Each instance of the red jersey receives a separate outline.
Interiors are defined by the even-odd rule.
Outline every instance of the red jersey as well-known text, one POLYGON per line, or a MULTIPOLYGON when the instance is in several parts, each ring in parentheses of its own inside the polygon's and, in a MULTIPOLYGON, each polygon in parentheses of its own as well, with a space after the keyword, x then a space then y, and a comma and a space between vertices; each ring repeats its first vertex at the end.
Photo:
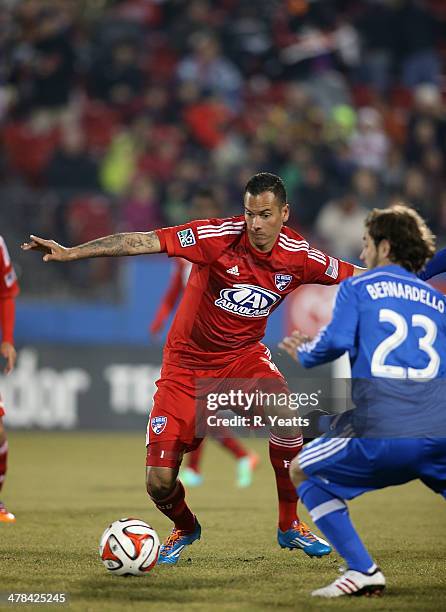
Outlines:
POLYGON ((0 235, 0 324, 2 335, 2 341, 13 344, 13 334, 15 309, 14 300, 19 291, 17 279, 4 239, 0 235))
POLYGON ((252 247, 249 240, 243 215, 224 219, 213 219, 192 221, 180 226, 157 230, 162 250, 171 256, 184 258, 193 263, 191 274, 168 336, 164 354, 165 362, 192 369, 207 369, 220 368, 260 341, 264 336, 268 315, 274 311, 288 294, 303 284, 310 283, 329 285, 336 284, 353 274, 353 266, 309 246, 308 242, 295 231, 284 226, 270 252, 263 253, 252 247))
POLYGON ((0 298, 15 297, 18 293, 18 289, 17 278, 13 267, 6 244, 2 236, 0 236, 0 298))

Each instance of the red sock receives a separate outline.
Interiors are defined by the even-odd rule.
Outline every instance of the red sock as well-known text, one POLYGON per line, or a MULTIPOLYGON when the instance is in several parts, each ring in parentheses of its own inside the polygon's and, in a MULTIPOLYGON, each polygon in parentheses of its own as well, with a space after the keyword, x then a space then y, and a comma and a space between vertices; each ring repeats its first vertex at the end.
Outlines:
POLYGON ((187 467, 193 470, 199 474, 200 472, 200 463, 203 449, 204 445, 204 440, 195 450, 187 454, 187 467))
POLYGON ((219 440, 220 444, 234 455, 238 460, 249 455, 246 449, 242 446, 238 440, 233 437, 226 437, 219 440))
POLYGON ((5 440, 0 446, 0 490, 2 489, 3 481, 4 481, 7 469, 8 444, 7 440, 5 440))
POLYGON ((195 517, 185 501, 185 490, 181 482, 177 479, 177 483, 172 493, 166 498, 162 500, 153 500, 157 508, 166 516, 173 521, 176 528, 180 530, 189 531, 193 531, 195 527, 195 517))
POLYGON ((270 434, 269 448, 270 460, 275 473, 279 508, 279 528, 283 531, 288 530, 291 526, 293 521, 298 520, 297 509, 297 504, 298 498, 295 488, 290 479, 289 472, 289 466, 292 460, 302 448, 302 438, 287 439, 278 437, 273 434, 270 434))

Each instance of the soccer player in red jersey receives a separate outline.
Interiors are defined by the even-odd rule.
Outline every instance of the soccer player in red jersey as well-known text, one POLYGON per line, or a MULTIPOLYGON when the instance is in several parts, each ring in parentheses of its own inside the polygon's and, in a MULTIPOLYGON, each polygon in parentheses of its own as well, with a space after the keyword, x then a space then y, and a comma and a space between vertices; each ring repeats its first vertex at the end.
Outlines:
MULTIPOLYGON (((0 235, 0 324, 2 335, 2 339, 0 347, 0 352, 7 362, 4 371, 7 375, 13 370, 16 360, 16 353, 13 336, 15 317, 15 298, 19 291, 17 280, 4 239, 0 235)), ((5 415, 4 404, 0 396, 0 492, 5 479, 7 468, 8 444, 2 417, 5 415)), ((0 523, 11 523, 16 521, 15 516, 7 510, 3 503, 0 500, 0 523)))
MULTIPOLYGON (((239 379, 274 382, 274 390, 287 391, 286 381, 271 359, 269 351, 262 343, 268 316, 290 292, 306 283, 331 285, 363 270, 311 247, 303 237, 285 226, 290 211, 283 180, 267 172, 254 175, 246 185, 244 197, 244 216, 196 221, 148 232, 133 232, 105 237, 71 248, 64 247, 53 241, 31 236, 31 241, 23 245, 24 250, 44 251, 43 261, 69 261, 91 257, 133 255, 165 252, 170 256, 181 257, 195 264, 165 345, 162 369, 147 432, 147 491, 158 509, 173 521, 174 529, 162 547, 159 563, 176 563, 183 549, 201 536, 201 527, 186 503, 184 488, 177 476, 184 453, 197 447, 202 439, 196 437, 195 422, 197 385, 204 379, 239 379)), ((303 549, 308 556, 322 556, 331 552, 330 546, 312 533, 297 515, 297 496, 289 476, 289 464, 302 448, 302 436, 298 427, 271 427, 269 445, 271 462, 275 473, 279 503, 278 543, 283 547, 303 549)))
MULTIPOLYGON (((169 317, 175 308, 186 287, 192 268, 193 263, 181 258, 176 258, 174 262, 174 271, 167 290, 148 329, 152 335, 156 335, 164 328, 169 317)), ((230 428, 226 428, 223 432, 219 427, 219 435, 215 439, 229 452, 236 458, 236 485, 240 488, 245 488, 251 485, 253 473, 259 462, 259 456, 245 448, 233 435, 230 428)), ((195 194, 190 213, 190 219, 216 218, 220 216, 220 208, 212 191, 208 189, 202 189, 195 194)), ((204 441, 197 448, 187 454, 186 464, 181 470, 179 475, 181 480, 186 487, 193 487, 200 486, 203 482, 200 466, 204 445, 204 441)))

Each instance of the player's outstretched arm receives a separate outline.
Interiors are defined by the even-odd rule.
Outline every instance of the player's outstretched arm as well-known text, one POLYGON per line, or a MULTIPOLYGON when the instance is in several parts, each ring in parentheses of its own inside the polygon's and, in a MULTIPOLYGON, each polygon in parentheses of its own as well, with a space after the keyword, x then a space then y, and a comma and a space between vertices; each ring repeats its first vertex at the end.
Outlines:
POLYGON ((150 232, 139 232, 121 233, 99 238, 77 246, 71 247, 65 247, 52 240, 48 240, 31 235, 30 242, 22 244, 22 249, 26 251, 30 250, 39 251, 44 253, 43 259, 45 262, 52 261, 64 262, 88 258, 99 257, 131 256, 145 254, 159 253, 161 249, 160 241, 156 232, 152 231, 150 232))
POLYGON ((359 311, 356 294, 346 280, 340 287, 336 299, 332 320, 329 325, 321 329, 317 336, 312 340, 308 341, 303 333, 297 330, 288 337, 283 339, 279 346, 305 367, 310 368, 334 360, 354 347, 358 322, 359 311))
POLYGON ((353 272, 353 276, 357 276, 367 271, 368 269, 353 264, 354 269, 353 272))

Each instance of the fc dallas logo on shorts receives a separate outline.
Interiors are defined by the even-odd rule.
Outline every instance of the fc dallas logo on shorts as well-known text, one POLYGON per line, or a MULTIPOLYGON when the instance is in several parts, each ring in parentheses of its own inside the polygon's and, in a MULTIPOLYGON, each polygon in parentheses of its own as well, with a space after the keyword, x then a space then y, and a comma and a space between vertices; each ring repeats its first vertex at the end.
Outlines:
POLYGON ((167 417, 163 416, 159 416, 157 417, 153 417, 151 420, 151 426, 152 430, 155 434, 159 434, 163 432, 166 426, 167 422, 167 417))

